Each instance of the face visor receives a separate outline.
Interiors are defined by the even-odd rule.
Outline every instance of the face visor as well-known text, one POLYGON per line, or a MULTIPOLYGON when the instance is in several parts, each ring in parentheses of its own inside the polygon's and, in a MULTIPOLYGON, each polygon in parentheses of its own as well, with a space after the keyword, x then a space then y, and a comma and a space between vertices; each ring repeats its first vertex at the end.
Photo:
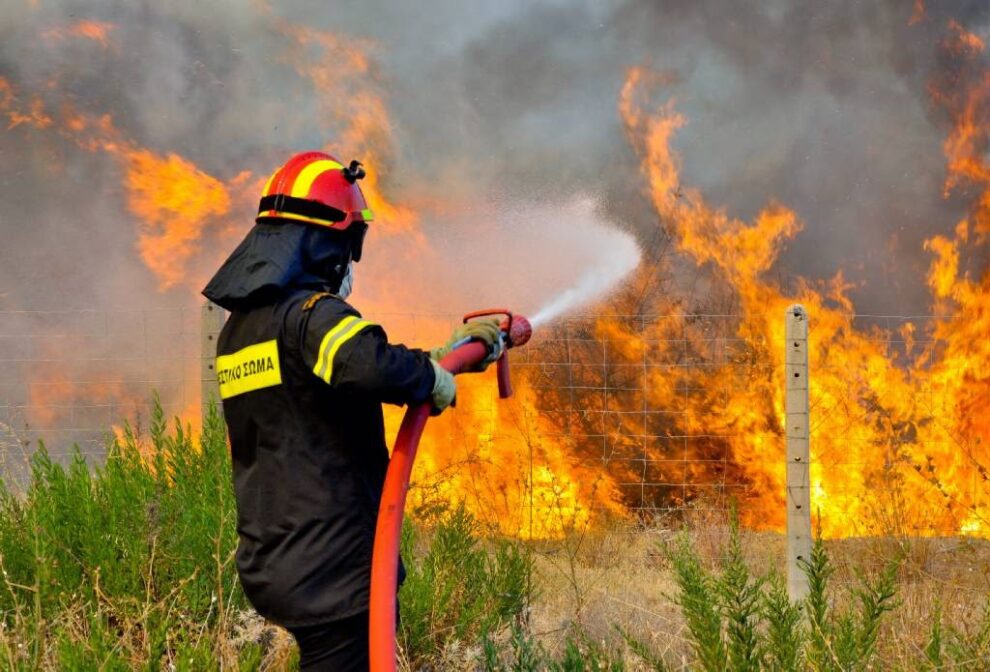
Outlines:
POLYGON ((351 225, 347 232, 350 237, 350 244, 351 256, 354 262, 361 262, 364 241, 368 228, 368 224, 360 221, 351 225))

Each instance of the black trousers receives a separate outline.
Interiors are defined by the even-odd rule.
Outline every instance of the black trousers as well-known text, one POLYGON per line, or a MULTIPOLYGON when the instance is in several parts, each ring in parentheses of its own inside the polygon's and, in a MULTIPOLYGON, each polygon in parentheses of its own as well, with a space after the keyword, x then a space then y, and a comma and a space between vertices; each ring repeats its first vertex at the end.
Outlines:
POLYGON ((363 612, 351 617, 325 624, 290 629, 300 649, 300 672, 367 672, 369 668, 369 612, 363 612))

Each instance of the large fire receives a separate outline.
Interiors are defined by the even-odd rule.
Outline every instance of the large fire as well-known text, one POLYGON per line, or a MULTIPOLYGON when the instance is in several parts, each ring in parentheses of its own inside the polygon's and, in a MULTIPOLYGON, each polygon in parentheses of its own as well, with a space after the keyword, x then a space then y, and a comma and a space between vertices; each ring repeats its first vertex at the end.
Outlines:
MULTIPOLYGON (((670 102, 654 115, 645 114, 637 99, 651 83, 647 72, 633 68, 623 90, 619 108, 630 140, 640 156, 650 196, 662 223, 669 228, 680 251, 713 272, 738 302, 737 335, 745 345, 735 358, 720 363, 692 318, 672 327, 670 319, 650 324, 646 332, 624 331, 625 340, 656 338, 673 329, 696 334, 693 356, 715 366, 670 368, 649 376, 645 385, 656 409, 676 405, 684 414, 660 430, 669 435, 716 435, 728 438, 732 466, 740 471, 745 488, 744 519, 754 527, 780 528, 784 522, 782 457, 784 308, 795 301, 805 304, 811 315, 812 504, 824 534, 901 533, 915 534, 990 533, 990 487, 985 446, 990 434, 990 273, 974 280, 960 265, 961 254, 986 242, 990 222, 990 168, 986 156, 990 127, 987 105, 990 75, 984 72, 974 88, 958 89, 960 82, 933 83, 934 100, 946 108, 954 124, 944 145, 948 164, 946 194, 964 186, 980 189, 969 217, 958 224, 954 239, 936 235, 925 243, 933 255, 928 278, 937 315, 920 335, 909 321, 896 334, 884 329, 858 330, 841 272, 821 289, 804 282, 798 293, 788 295, 763 274, 772 267, 783 244, 802 229, 795 213, 772 201, 748 224, 707 203, 699 191, 681 183, 679 157, 671 148, 671 138, 686 121, 670 102), (743 375, 744 385, 727 388, 724 382, 743 375), (677 394, 686 383, 697 394, 677 394), (891 345, 898 340, 905 346, 899 351, 891 345)), ((954 23, 942 48, 962 58, 983 52, 983 42, 954 23)), ((624 329, 606 317, 597 324, 601 334, 624 329)), ((649 451, 648 459, 670 459, 663 450, 649 451)), ((635 425, 625 430, 630 436, 646 432, 635 425)), ((694 459, 705 459, 703 444, 694 459)), ((639 361, 638 348, 629 359, 639 361)))
MULTIPOLYGON (((986 468, 990 415, 990 275, 975 276, 965 261, 990 240, 990 72, 965 81, 932 81, 931 99, 953 122, 944 146, 947 162, 946 195, 966 189, 978 192, 968 217, 956 225, 954 236, 934 236, 925 243, 932 256, 928 279, 936 318, 919 324, 907 321, 897 328, 860 328, 841 270, 827 283, 800 282, 798 292, 786 292, 769 277, 782 248, 803 229, 798 215, 773 200, 749 223, 736 218, 684 181, 672 140, 688 121, 671 100, 654 111, 647 102, 667 78, 640 67, 630 70, 617 104, 627 137, 640 162, 646 189, 659 221, 684 258, 707 270, 710 293, 707 310, 675 297, 642 299, 670 268, 647 261, 594 319, 561 338, 559 327, 549 326, 539 351, 550 361, 566 354, 567 367, 517 367, 517 397, 499 402, 491 375, 463 377, 458 409, 432 422, 419 453, 411 502, 422 512, 441 502, 460 500, 503 531, 524 536, 552 536, 605 515, 627 515, 634 509, 662 510, 726 496, 738 497, 747 525, 778 530, 784 524, 783 412, 784 307, 800 301, 811 315, 813 508, 826 535, 881 533, 990 535, 990 486, 986 468), (601 377, 587 386, 573 384, 573 375, 601 365, 601 377), (710 336, 717 320, 722 335, 710 336)), ((80 112, 68 101, 56 107, 0 78, 0 111, 10 132, 56 134, 75 149, 103 154, 120 168, 121 201, 134 220, 134 247, 162 291, 178 288, 196 290, 243 233, 265 175, 238 166, 225 176, 211 174, 182 155, 150 149, 118 128, 109 112, 80 112)), ((384 92, 376 77, 372 44, 284 22, 275 22, 286 45, 281 57, 318 95, 330 152, 360 156, 371 169, 364 187, 386 237, 402 237, 408 257, 441 258, 420 224, 451 204, 396 203, 385 195, 394 141, 384 92)), ((370 316, 415 312, 414 294, 395 259, 370 259, 361 280, 369 285, 361 308, 370 316)), ((48 40, 83 38, 105 49, 122 29, 112 24, 85 21, 46 32, 48 40)), ((399 332, 424 345, 442 341, 452 325, 448 318, 419 317, 392 321, 399 332)), ((954 22, 941 48, 970 68, 986 45, 954 22)), ((40 369, 34 373, 57 401, 73 394, 64 380, 40 369)), ((99 387, 101 398, 128 398, 133 388, 99 387)), ((394 408, 387 417, 393 432, 402 414, 394 408)))

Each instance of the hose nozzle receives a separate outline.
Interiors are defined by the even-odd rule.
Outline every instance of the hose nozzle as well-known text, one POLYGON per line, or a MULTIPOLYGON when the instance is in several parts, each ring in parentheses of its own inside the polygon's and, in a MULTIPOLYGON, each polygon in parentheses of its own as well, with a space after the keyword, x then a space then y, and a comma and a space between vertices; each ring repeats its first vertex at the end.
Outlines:
POLYGON ((520 346, 528 342, 532 335, 532 327, 528 319, 505 309, 490 309, 471 312, 465 315, 463 319, 464 323, 477 318, 503 315, 504 317, 500 325, 501 330, 505 336, 505 345, 509 348, 520 346))
POLYGON ((469 313, 463 317, 465 323, 472 319, 491 316, 504 315, 500 328, 504 335, 505 350, 499 357, 496 363, 500 398, 507 398, 512 395, 512 389, 508 355, 506 351, 510 348, 521 346, 528 342, 532 335, 532 327, 528 319, 505 309, 490 309, 469 313))
POLYGON ((506 346, 511 348, 523 345, 529 341, 532 335, 532 327, 528 319, 520 315, 509 314, 502 322, 500 327, 506 335, 506 346))

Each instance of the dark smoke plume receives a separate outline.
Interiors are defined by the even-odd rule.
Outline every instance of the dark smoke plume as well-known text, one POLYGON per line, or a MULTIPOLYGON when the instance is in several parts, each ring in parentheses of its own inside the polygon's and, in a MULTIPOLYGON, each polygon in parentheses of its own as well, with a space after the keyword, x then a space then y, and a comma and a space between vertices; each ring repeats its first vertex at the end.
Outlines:
MULTIPOLYGON (((387 187, 396 200, 457 192, 474 199, 565 198, 570 194, 592 194, 613 224, 635 231, 648 247, 657 227, 614 108, 627 67, 643 64, 676 74, 678 83, 664 90, 690 120, 675 141, 685 160, 685 178, 737 214, 748 217, 771 197, 793 208, 807 225, 781 261, 780 274, 825 277, 844 267, 860 311, 894 313, 925 313, 929 298, 918 280, 927 262, 921 241, 954 225, 962 206, 942 198, 944 126, 931 110, 925 83, 938 70, 937 44, 950 18, 985 35, 990 9, 982 2, 937 3, 913 21, 911 3, 725 2, 505 2, 481 8, 447 0, 411 7, 378 1, 331 3, 297 0, 271 8, 253 0, 215 2, 9 1, 0 21, 0 73, 25 101, 37 96, 53 111, 66 104, 93 114, 111 114, 117 127, 152 151, 177 153, 224 180, 245 169, 264 174, 291 149, 325 144, 338 128, 324 115, 319 93, 293 70, 292 59, 306 58, 308 50, 289 48, 281 21, 341 34, 340 49, 368 49, 388 104, 395 143, 387 187), (80 20, 112 23, 105 46, 92 39, 57 36, 80 20)), ((119 166, 100 155, 77 151, 58 136, 21 125, 0 134, 5 201, 0 289, 5 307, 131 304, 137 295, 168 303, 188 300, 188 287, 163 297, 134 254, 134 227, 124 202, 119 166)), ((444 223, 426 221, 426 235, 444 235, 444 223)))

